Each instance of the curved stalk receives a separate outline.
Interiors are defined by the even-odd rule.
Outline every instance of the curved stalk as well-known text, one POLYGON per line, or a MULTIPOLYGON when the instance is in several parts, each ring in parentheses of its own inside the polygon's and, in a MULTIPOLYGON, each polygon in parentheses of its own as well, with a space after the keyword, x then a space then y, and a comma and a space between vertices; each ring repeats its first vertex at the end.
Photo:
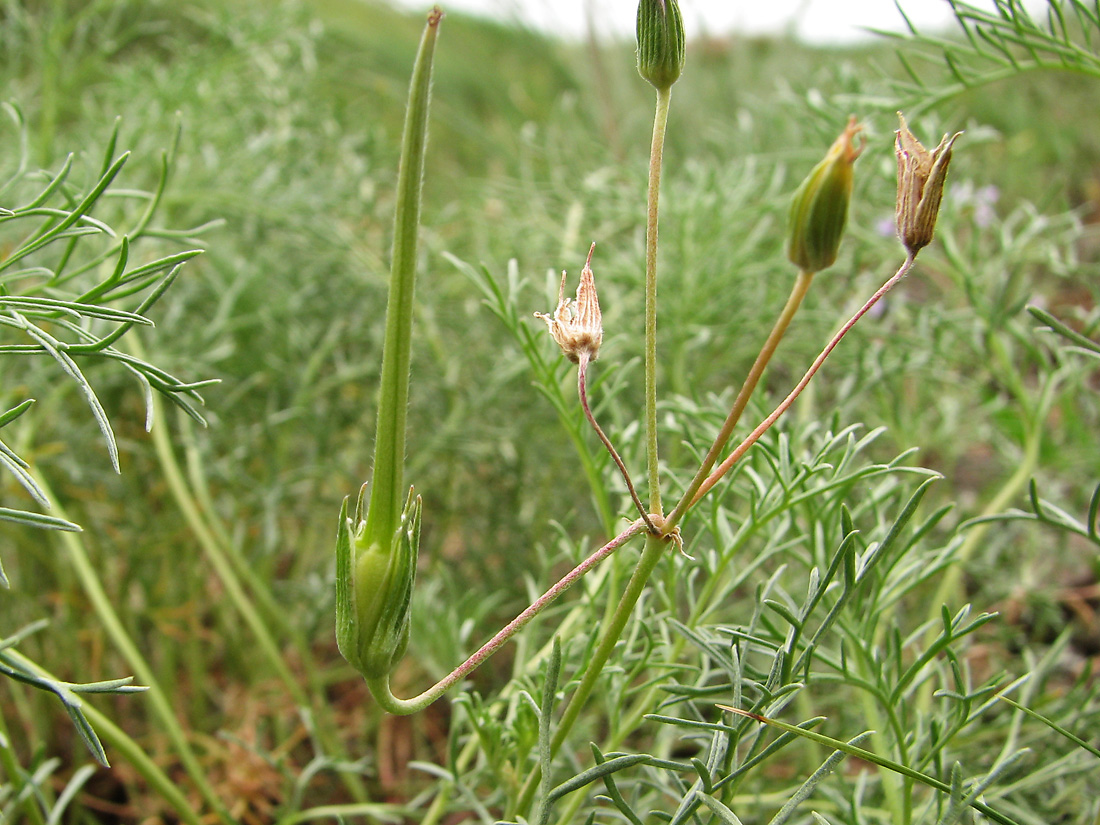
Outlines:
MULTIPOLYGON (((649 512, 644 523, 640 519, 635 525, 648 524, 664 531, 663 510, 660 487, 657 422, 657 269, 659 196, 664 144, 671 94, 671 85, 656 88, 656 105, 652 137, 647 197, 646 268, 645 295, 645 407, 647 471, 649 490, 649 512)), ((587 667, 581 683, 570 699, 551 743, 551 753, 555 753, 571 729, 593 689, 668 541, 668 537, 651 533, 647 538, 646 547, 587 667)), ((517 810, 527 811, 542 775, 537 765, 525 782, 519 798, 517 810)))
POLYGON ((388 712, 397 715, 407 715, 418 712, 439 698, 459 681, 475 670, 548 605, 567 590, 596 565, 639 533, 646 530, 646 522, 639 518, 625 530, 582 562, 521 613, 464 662, 437 683, 420 694, 409 699, 399 699, 391 693, 388 674, 377 678, 367 678, 368 687, 380 706, 388 712))
MULTIPOLYGON (((629 618, 668 542, 666 538, 656 535, 648 534, 645 548, 598 646, 585 666, 584 675, 579 685, 568 701, 551 743, 551 755, 556 753, 570 732, 586 702, 602 675, 603 669, 615 647, 629 618)), ((541 778, 541 768, 536 764, 526 780, 517 803, 517 811, 528 810, 541 778)), ((641 525, 640 519, 635 525, 641 525)))
POLYGON ((640 499, 625 464, 610 440, 595 419, 588 402, 587 393, 587 368, 590 362, 588 352, 583 352, 578 363, 578 392, 583 410, 588 421, 611 456, 624 480, 631 498, 643 521, 648 531, 652 533, 658 532, 640 499))

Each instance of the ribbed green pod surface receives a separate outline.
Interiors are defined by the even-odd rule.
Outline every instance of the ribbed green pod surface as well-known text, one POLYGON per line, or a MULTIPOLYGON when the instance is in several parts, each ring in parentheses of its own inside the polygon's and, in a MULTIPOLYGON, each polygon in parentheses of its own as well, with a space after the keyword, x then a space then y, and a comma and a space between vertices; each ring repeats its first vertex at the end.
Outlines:
POLYGON ((681 76, 685 59, 685 37, 682 16, 676 0, 640 0, 637 15, 637 50, 638 68, 640 75, 658 89, 667 89, 681 76))

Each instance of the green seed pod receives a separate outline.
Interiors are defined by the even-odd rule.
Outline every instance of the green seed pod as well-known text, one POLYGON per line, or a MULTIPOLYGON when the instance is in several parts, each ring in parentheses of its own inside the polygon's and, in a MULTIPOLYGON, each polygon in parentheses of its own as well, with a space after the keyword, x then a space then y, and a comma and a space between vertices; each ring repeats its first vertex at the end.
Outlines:
POLYGON ((682 16, 676 0, 640 0, 637 13, 637 53, 638 69, 641 76, 659 90, 667 90, 681 75, 685 58, 685 37, 682 16))
POLYGON ((409 615, 417 561, 422 503, 410 490, 396 530, 386 543, 379 542, 367 535, 363 511, 366 485, 360 491, 354 518, 348 518, 348 500, 343 501, 337 540, 336 603, 336 632, 339 649, 344 658, 367 679, 378 679, 389 675, 404 654, 409 640, 409 615))
POLYGON ((853 116, 844 131, 836 140, 823 160, 814 168, 796 191, 790 206, 787 246, 788 258, 804 272, 818 272, 830 266, 835 262, 847 220, 848 207, 853 185, 853 164, 863 150, 863 143, 856 147, 852 140, 862 129, 853 116))

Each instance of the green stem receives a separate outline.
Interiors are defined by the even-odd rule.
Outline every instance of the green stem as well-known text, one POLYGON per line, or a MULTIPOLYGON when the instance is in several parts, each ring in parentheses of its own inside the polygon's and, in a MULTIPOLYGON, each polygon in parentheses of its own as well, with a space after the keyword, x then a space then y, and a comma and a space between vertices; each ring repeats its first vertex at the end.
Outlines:
MULTIPOLYGON (((780 406, 734 452, 721 469, 705 480, 708 485, 705 489, 695 481, 706 474, 701 470, 692 483, 695 493, 690 488, 664 522, 667 530, 695 502, 699 500, 721 476, 789 406, 807 384, 828 355, 855 323, 902 278, 914 262, 910 256, 900 268, 837 333, 814 362, 802 380, 780 406), (681 507, 684 501, 688 502, 687 507, 681 507)), ((787 302, 735 401, 722 432, 733 429, 771 355, 781 339, 810 285, 814 273, 801 272, 787 302)), ((652 686, 625 715, 619 730, 629 730, 644 716, 659 686, 652 686)), ((704 586, 688 624, 694 628, 697 619, 710 600, 710 593, 717 584, 718 578, 711 578, 704 586)), ((710 453, 718 454, 721 450, 720 445, 717 450, 713 447, 704 462, 704 466, 714 463, 710 453)), ((610 748, 617 747, 621 740, 612 736, 610 748)), ((675 649, 679 651, 682 639, 677 638, 675 649)), ((723 439, 720 432, 716 445, 723 439)))
MULTIPOLYGON (((1026 485, 1038 465, 1042 438, 1042 422, 1049 407, 1050 393, 1044 392, 1027 436, 1023 457, 1014 472, 983 510, 979 517, 986 517, 1001 513, 1026 485)), ((930 602, 928 620, 935 621, 939 616, 943 605, 957 594, 963 570, 976 547, 980 545, 990 524, 986 522, 978 524, 971 528, 953 558, 952 566, 942 579, 934 599, 930 602)))
MULTIPOLYGON (((578 718, 585 704, 601 677, 603 669, 611 655, 653 571, 660 560, 667 545, 666 539, 649 533, 646 538, 646 546, 614 614, 590 660, 586 664, 583 678, 568 702, 551 743, 551 753, 556 754, 578 718)), ((541 778, 541 769, 536 765, 526 780, 518 800, 515 813, 528 811, 541 778)))
MULTIPOLYGON (((191 494, 175 456, 169 438, 161 401, 154 395, 152 399, 152 436, 155 450, 162 472, 176 502, 208 561, 226 590, 229 599, 252 633, 260 651, 299 705, 308 706, 309 700, 288 667, 278 645, 247 594, 222 548, 204 519, 194 498, 191 494)), ((132 345, 136 355, 142 357, 143 349, 134 337, 132 345)))
MULTIPOLYGON (((187 737, 153 671, 125 629, 105 592, 78 533, 62 532, 59 537, 66 547, 78 578, 102 625, 137 677, 137 681, 149 687, 147 696, 154 715, 171 741, 181 762, 202 796, 224 825, 233 825, 232 817, 206 778, 206 774, 192 750, 187 737)), ((44 478, 35 472, 41 488, 52 504, 52 509, 63 518, 67 516, 44 478)))
MULTIPOLYGON (((454 791, 454 785, 445 782, 422 821, 422 825, 437 825, 446 813, 447 806, 454 791)), ((557 635, 563 638, 569 638, 580 631, 579 624, 588 621, 589 608, 579 601, 557 628, 557 635)), ((480 754, 480 739, 471 736, 454 761, 456 775, 460 775, 480 754)), ((520 675, 528 675, 537 671, 548 657, 553 645, 552 639, 538 651, 524 659, 519 671, 520 675)), ((593 572, 590 582, 590 592, 596 593, 613 588, 605 585, 610 565, 593 572)), ((508 707, 511 699, 520 689, 516 686, 524 683, 520 680, 514 679, 504 686, 497 700, 499 706, 508 707)))
MULTIPOLYGON (((177 466, 176 474, 188 481, 180 489, 181 494, 190 499, 190 508, 199 519, 199 523, 205 524, 238 578, 247 587, 265 623, 275 635, 281 634, 291 639, 303 662, 310 661, 309 645, 292 623, 284 605, 278 603, 267 582, 252 563, 244 557, 237 540, 232 537, 218 513, 210 494, 210 484, 204 471, 200 450, 194 437, 192 420, 183 414, 176 418, 178 433, 176 440, 185 451, 186 474, 177 466)), ((165 434, 164 439, 168 448, 162 457, 158 446, 158 459, 176 464, 176 456, 165 434)), ((158 443, 155 424, 154 429, 154 444, 158 443)))
MULTIPOLYGON (((904 777, 883 766, 879 766, 879 775, 885 806, 890 812, 890 821, 896 825, 909 825, 911 814, 907 795, 903 793, 904 777)), ((877 696, 872 695, 870 691, 862 690, 860 700, 866 726, 872 731, 871 740, 876 751, 885 754, 890 752, 890 739, 886 732, 886 723, 879 708, 877 696)), ((856 666, 867 683, 875 683, 876 673, 870 672, 875 665, 865 651, 856 649, 860 655, 853 657, 857 662, 856 666)), ((904 764, 907 760, 903 752, 899 757, 899 761, 904 764)), ((898 740, 898 749, 904 751, 904 743, 898 740)))
POLYGON ((650 511, 659 515, 663 514, 661 499, 658 451, 657 417, 657 270, 659 193, 664 143, 672 87, 658 89, 652 139, 647 200, 645 315, 645 398, 646 444, 650 511))
POLYGON ((407 715, 418 712, 437 700, 448 690, 476 669, 553 601, 565 592, 591 569, 637 534, 646 530, 646 523, 639 518, 629 527, 578 565, 458 667, 434 685, 418 695, 409 699, 399 699, 392 694, 389 682, 389 675, 366 679, 370 691, 381 707, 388 712, 397 715, 407 715))
MULTIPOLYGON (((447 807, 450 801, 454 786, 452 782, 444 781, 439 783, 437 793, 421 820, 421 825, 438 825, 441 819, 447 812, 447 807)), ((456 763, 460 768, 462 763, 456 763)))
POLYGON ((784 306, 742 385, 729 414, 694 478, 666 520, 665 525, 666 532, 674 528, 693 503, 696 495, 726 445, 763 373, 809 289, 814 276, 813 272, 801 271, 784 306))
POLYGON ((426 149, 432 63, 441 13, 436 7, 428 18, 413 70, 403 135, 396 196, 393 251, 387 308, 372 481, 365 534, 389 540, 397 529, 406 492, 403 482, 414 293, 421 206, 421 197, 426 149))
MULTIPOLYGON (((753 719, 786 732, 842 752, 861 760, 886 768, 946 794, 952 794, 951 786, 935 777, 913 769, 903 764, 883 757, 874 752, 855 746, 847 742, 829 737, 810 729, 796 726, 752 712, 719 704, 717 707, 735 714, 753 719)), ((982 802, 975 799, 971 799, 966 803, 1000 825, 1017 825, 1013 820, 982 802)))
POLYGON ((382 822, 388 823, 394 821, 394 805, 390 803, 367 803, 336 804, 322 805, 289 814, 276 821, 276 825, 296 825, 307 822, 320 821, 324 823, 353 821, 382 822))
MULTIPOLYGON (((553 753, 557 751, 578 717, 583 705, 599 680, 602 669, 614 648, 631 613, 660 557, 664 544, 664 537, 649 535, 644 552, 598 647, 586 668, 581 683, 567 705, 552 744, 553 753)), ((790 406, 805 388, 832 351, 860 319, 895 285, 905 276, 914 263, 914 256, 910 255, 897 270, 833 336, 792 391, 778 406, 733 452, 717 469, 700 484, 693 501, 700 499, 790 406)), ((786 307, 777 322, 776 327, 788 325, 812 280, 812 273, 801 273, 786 307)), ((537 765, 527 778, 516 806, 516 813, 529 810, 541 773, 537 765)), ((759 367, 762 372, 766 361, 759 367)))
MULTIPOLYGON (((558 625, 556 634, 563 638, 570 638, 581 631, 579 625, 589 621, 589 607, 579 601, 558 625)), ((444 784, 422 821, 422 825, 437 825, 447 811, 447 806, 454 791, 453 784, 444 784)), ((461 775, 480 754, 480 740, 476 737, 470 737, 454 761, 456 775, 461 775)), ((551 639, 539 650, 523 659, 519 667, 519 675, 534 674, 548 658, 553 644, 551 639)), ((590 592, 595 593, 615 590, 609 582, 611 565, 592 571, 588 580, 590 592)), ((499 706, 507 708, 511 699, 521 689, 516 686, 524 683, 520 680, 514 679, 503 687, 497 699, 499 706)))
POLYGON ((908 273, 916 257, 910 253, 899 268, 833 336, 786 398, 759 424, 701 484, 692 501, 692 505, 703 497, 786 411, 798 397, 809 383, 831 353, 861 318, 891 289, 908 273))

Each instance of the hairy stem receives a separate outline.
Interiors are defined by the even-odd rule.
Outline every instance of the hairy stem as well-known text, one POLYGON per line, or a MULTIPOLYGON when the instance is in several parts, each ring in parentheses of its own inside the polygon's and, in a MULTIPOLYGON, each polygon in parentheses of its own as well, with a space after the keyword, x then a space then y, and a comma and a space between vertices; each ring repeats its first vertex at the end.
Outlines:
POLYGON ((393 250, 387 307, 372 480, 366 530, 367 535, 389 539, 397 528, 406 491, 403 480, 409 388, 414 288, 416 271, 424 164, 426 152, 431 76, 435 42, 442 14, 436 8, 429 16, 414 66, 402 142, 396 198, 393 250))

